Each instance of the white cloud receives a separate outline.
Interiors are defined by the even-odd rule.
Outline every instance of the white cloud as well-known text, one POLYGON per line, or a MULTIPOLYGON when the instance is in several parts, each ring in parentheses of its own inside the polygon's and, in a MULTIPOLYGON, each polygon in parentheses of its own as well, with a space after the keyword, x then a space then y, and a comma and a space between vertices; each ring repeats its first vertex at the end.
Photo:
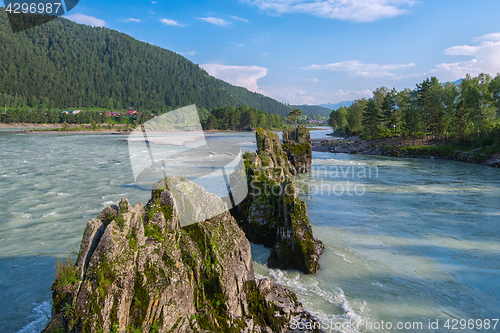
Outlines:
POLYGON ((315 78, 311 79, 306 79, 309 81, 314 82, 318 82, 318 78, 315 78))
POLYGON ((106 22, 103 20, 92 16, 88 16, 83 14, 71 14, 73 15, 68 15, 64 17, 77 23, 79 23, 84 24, 96 27, 97 26, 103 27, 106 26, 106 22))
POLYGON ((280 14, 289 13, 304 13, 326 18, 355 21, 360 22, 369 22, 385 18, 393 17, 409 13, 407 9, 417 2, 413 0, 243 0, 243 1, 257 6, 262 10, 272 13, 280 14))
POLYGON ((128 22, 135 22, 139 23, 142 21, 139 19, 133 18, 129 18, 123 21, 128 22))
POLYGON ((231 23, 223 19, 219 18, 209 17, 205 17, 207 18, 199 18, 204 21, 205 21, 214 25, 225 27, 226 26, 231 25, 231 23))
POLYGON ((249 22, 249 20, 235 16, 230 15, 227 17, 229 17, 235 20, 241 21, 247 23, 249 22))
POLYGON ((471 60, 455 62, 453 63, 444 63, 437 65, 435 69, 430 71, 439 75, 441 80, 455 80, 464 77, 466 74, 477 75, 481 73, 485 73, 495 75, 500 72, 500 33, 493 33, 474 38, 474 41, 481 42, 476 46, 464 45, 451 47, 444 50, 444 55, 457 56, 472 56, 471 60))
POLYGON ((393 64, 385 65, 373 64, 369 64, 363 63, 357 60, 353 60, 349 61, 345 61, 334 63, 327 64, 323 65, 311 65, 300 69, 319 70, 328 70, 342 72, 347 72, 353 76, 361 76, 373 78, 388 77, 399 79, 403 76, 392 73, 392 71, 417 66, 413 63, 405 64, 393 64))
POLYGON ((491 41, 500 41, 500 32, 498 33, 492 33, 477 37, 473 39, 474 42, 491 41))
POLYGON ((186 26, 179 23, 180 22, 173 20, 164 18, 160 20, 160 22, 166 25, 173 26, 178 26, 182 27, 186 26))
POLYGON ((373 96, 373 93, 368 89, 357 91, 345 91, 341 90, 335 91, 315 91, 307 90, 301 87, 280 87, 262 86, 261 89, 265 91, 267 95, 275 99, 284 103, 288 103, 294 105, 302 105, 306 104, 310 105, 314 105, 332 103, 337 103, 343 101, 353 100, 363 98, 369 98, 373 96))
POLYGON ((314 105, 316 100, 314 96, 308 91, 300 87, 273 87, 268 86, 262 87, 267 93, 267 95, 279 101, 284 103, 288 103, 294 105, 302 105, 307 104, 314 105))
POLYGON ((196 53, 196 51, 191 51, 187 52, 179 52, 179 54, 184 55, 189 55, 194 56, 196 53))
POLYGON ((266 76, 268 69, 263 67, 255 66, 228 66, 220 64, 210 63, 199 65, 204 69, 211 75, 234 85, 244 87, 254 92, 263 93, 259 88, 257 84, 257 80, 261 78, 266 76))

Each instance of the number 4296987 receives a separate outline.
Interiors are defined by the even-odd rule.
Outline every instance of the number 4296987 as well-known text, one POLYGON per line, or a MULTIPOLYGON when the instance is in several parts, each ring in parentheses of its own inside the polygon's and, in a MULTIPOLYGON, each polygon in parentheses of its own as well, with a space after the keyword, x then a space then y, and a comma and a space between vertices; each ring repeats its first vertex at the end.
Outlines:
POLYGON ((488 330, 490 329, 495 330, 498 323, 500 319, 476 319, 478 320, 470 319, 469 320, 463 319, 448 319, 444 325, 444 327, 450 330, 480 329, 484 329, 488 330))
POLYGON ((17 14, 21 13, 30 14, 55 14, 59 13, 59 10, 63 3, 9 3, 6 9, 6 12, 11 13, 17 14))

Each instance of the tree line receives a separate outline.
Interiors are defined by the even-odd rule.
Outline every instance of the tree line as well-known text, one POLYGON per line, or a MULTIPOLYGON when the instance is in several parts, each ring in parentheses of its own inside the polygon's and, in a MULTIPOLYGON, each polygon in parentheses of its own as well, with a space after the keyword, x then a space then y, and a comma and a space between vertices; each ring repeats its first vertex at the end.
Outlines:
POLYGON ((328 124, 333 127, 335 131, 345 135, 360 135, 365 139, 374 139, 402 135, 408 138, 414 138, 431 139, 438 139, 443 142, 451 140, 456 143, 466 144, 498 144, 500 140, 500 73, 494 78, 487 74, 480 74, 475 77, 468 75, 463 79, 455 83, 447 82, 442 85, 436 77, 428 78, 411 90, 407 88, 401 91, 394 89, 390 90, 386 87, 377 88, 370 99, 357 99, 350 107, 342 107, 331 112, 328 124))
POLYGON ((203 114, 201 118, 202 127, 206 130, 245 130, 259 127, 279 129, 285 127, 285 117, 277 114, 270 114, 263 111, 252 108, 241 106, 240 108, 232 107, 214 108, 211 112, 203 114))
MULTIPOLYGON (((47 124, 70 124, 74 125, 93 124, 122 124, 139 125, 153 118, 156 114, 149 110, 141 111, 141 115, 130 117, 126 116, 123 110, 119 116, 106 116, 106 110, 97 111, 93 110, 85 110, 76 114, 68 113, 64 113, 59 110, 35 109, 30 110, 24 109, 10 109, 0 113, 0 122, 9 124, 18 123, 47 124)), ((203 109, 197 109, 203 129, 208 130, 247 130, 259 127, 277 129, 283 128, 286 124, 286 117, 276 114, 270 114, 261 110, 244 106, 232 107, 215 108, 210 111, 203 109)))

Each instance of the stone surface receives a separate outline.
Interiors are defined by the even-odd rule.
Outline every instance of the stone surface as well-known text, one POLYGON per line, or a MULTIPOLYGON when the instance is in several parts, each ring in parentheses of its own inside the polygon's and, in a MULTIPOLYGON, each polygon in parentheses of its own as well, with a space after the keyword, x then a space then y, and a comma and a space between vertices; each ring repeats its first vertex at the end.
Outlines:
POLYGON ((297 173, 305 173, 311 171, 312 161, 312 144, 309 130, 304 127, 299 127, 283 131, 283 146, 288 158, 294 167, 297 173))
POLYGON ((178 224, 176 203, 166 185, 163 189, 156 188, 152 192, 152 197, 146 206, 139 204, 132 206, 124 199, 118 206, 108 207, 98 215, 101 219, 91 219, 85 229, 76 265, 70 268, 77 276, 76 280, 64 279, 61 272, 57 273, 53 288, 53 311, 52 320, 45 332, 209 332, 293 332, 289 329, 291 320, 317 321, 305 311, 293 292, 276 285, 271 279, 255 280, 251 254, 250 243, 229 212, 225 212, 202 222, 182 227, 178 224))
MULTIPOLYGON (((297 269, 307 274, 316 272, 319 268, 319 257, 324 248, 322 242, 315 238, 307 214, 305 203, 297 197, 294 176, 297 171, 296 167, 290 163, 276 133, 258 128, 256 135, 258 149, 256 153, 247 153, 244 157, 246 171, 248 176, 249 196, 236 208, 231 211, 245 232, 249 240, 255 243, 262 244, 272 249, 268 262, 269 267, 284 269, 297 269)), ((309 144, 310 135, 301 132, 297 140, 297 144, 309 144)))

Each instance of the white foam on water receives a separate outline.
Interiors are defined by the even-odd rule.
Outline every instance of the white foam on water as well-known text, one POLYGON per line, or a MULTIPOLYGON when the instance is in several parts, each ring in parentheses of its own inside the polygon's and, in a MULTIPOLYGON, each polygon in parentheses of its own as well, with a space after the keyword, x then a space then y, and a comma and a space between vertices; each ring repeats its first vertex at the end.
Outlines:
POLYGON ((339 287, 335 286, 331 286, 331 290, 325 290, 319 286, 319 282, 315 278, 310 279, 308 284, 304 279, 301 274, 296 274, 278 269, 269 269, 269 274, 273 277, 276 282, 284 287, 288 288, 300 295, 309 296, 315 298, 319 297, 321 299, 341 309, 343 313, 339 314, 325 313, 323 310, 315 308, 315 304, 307 302, 304 308, 317 318, 323 324, 322 328, 327 332, 358 333, 361 332, 361 324, 369 318, 369 311, 364 300, 358 311, 355 310, 345 295, 344 291, 339 287))
POLYGON ((55 212, 48 213, 42 216, 42 218, 48 217, 51 216, 57 215, 58 213, 54 211, 55 212))
POLYGON ((30 323, 16 333, 39 333, 44 329, 48 322, 51 315, 51 311, 52 305, 48 302, 44 302, 33 309, 33 314, 28 317, 29 320, 33 320, 30 323))
POLYGON ((108 206, 115 203, 115 201, 107 201, 103 203, 103 206, 108 206))
POLYGON ((69 195, 69 193, 65 193, 61 192, 62 193, 58 193, 58 197, 59 196, 69 195))
MULTIPOLYGON (((111 194, 103 196, 102 195, 102 199, 105 199, 109 197, 115 197, 117 196, 122 197, 126 195, 127 194, 124 193, 120 194, 111 194)), ((133 183, 132 185, 134 185, 133 183)))

